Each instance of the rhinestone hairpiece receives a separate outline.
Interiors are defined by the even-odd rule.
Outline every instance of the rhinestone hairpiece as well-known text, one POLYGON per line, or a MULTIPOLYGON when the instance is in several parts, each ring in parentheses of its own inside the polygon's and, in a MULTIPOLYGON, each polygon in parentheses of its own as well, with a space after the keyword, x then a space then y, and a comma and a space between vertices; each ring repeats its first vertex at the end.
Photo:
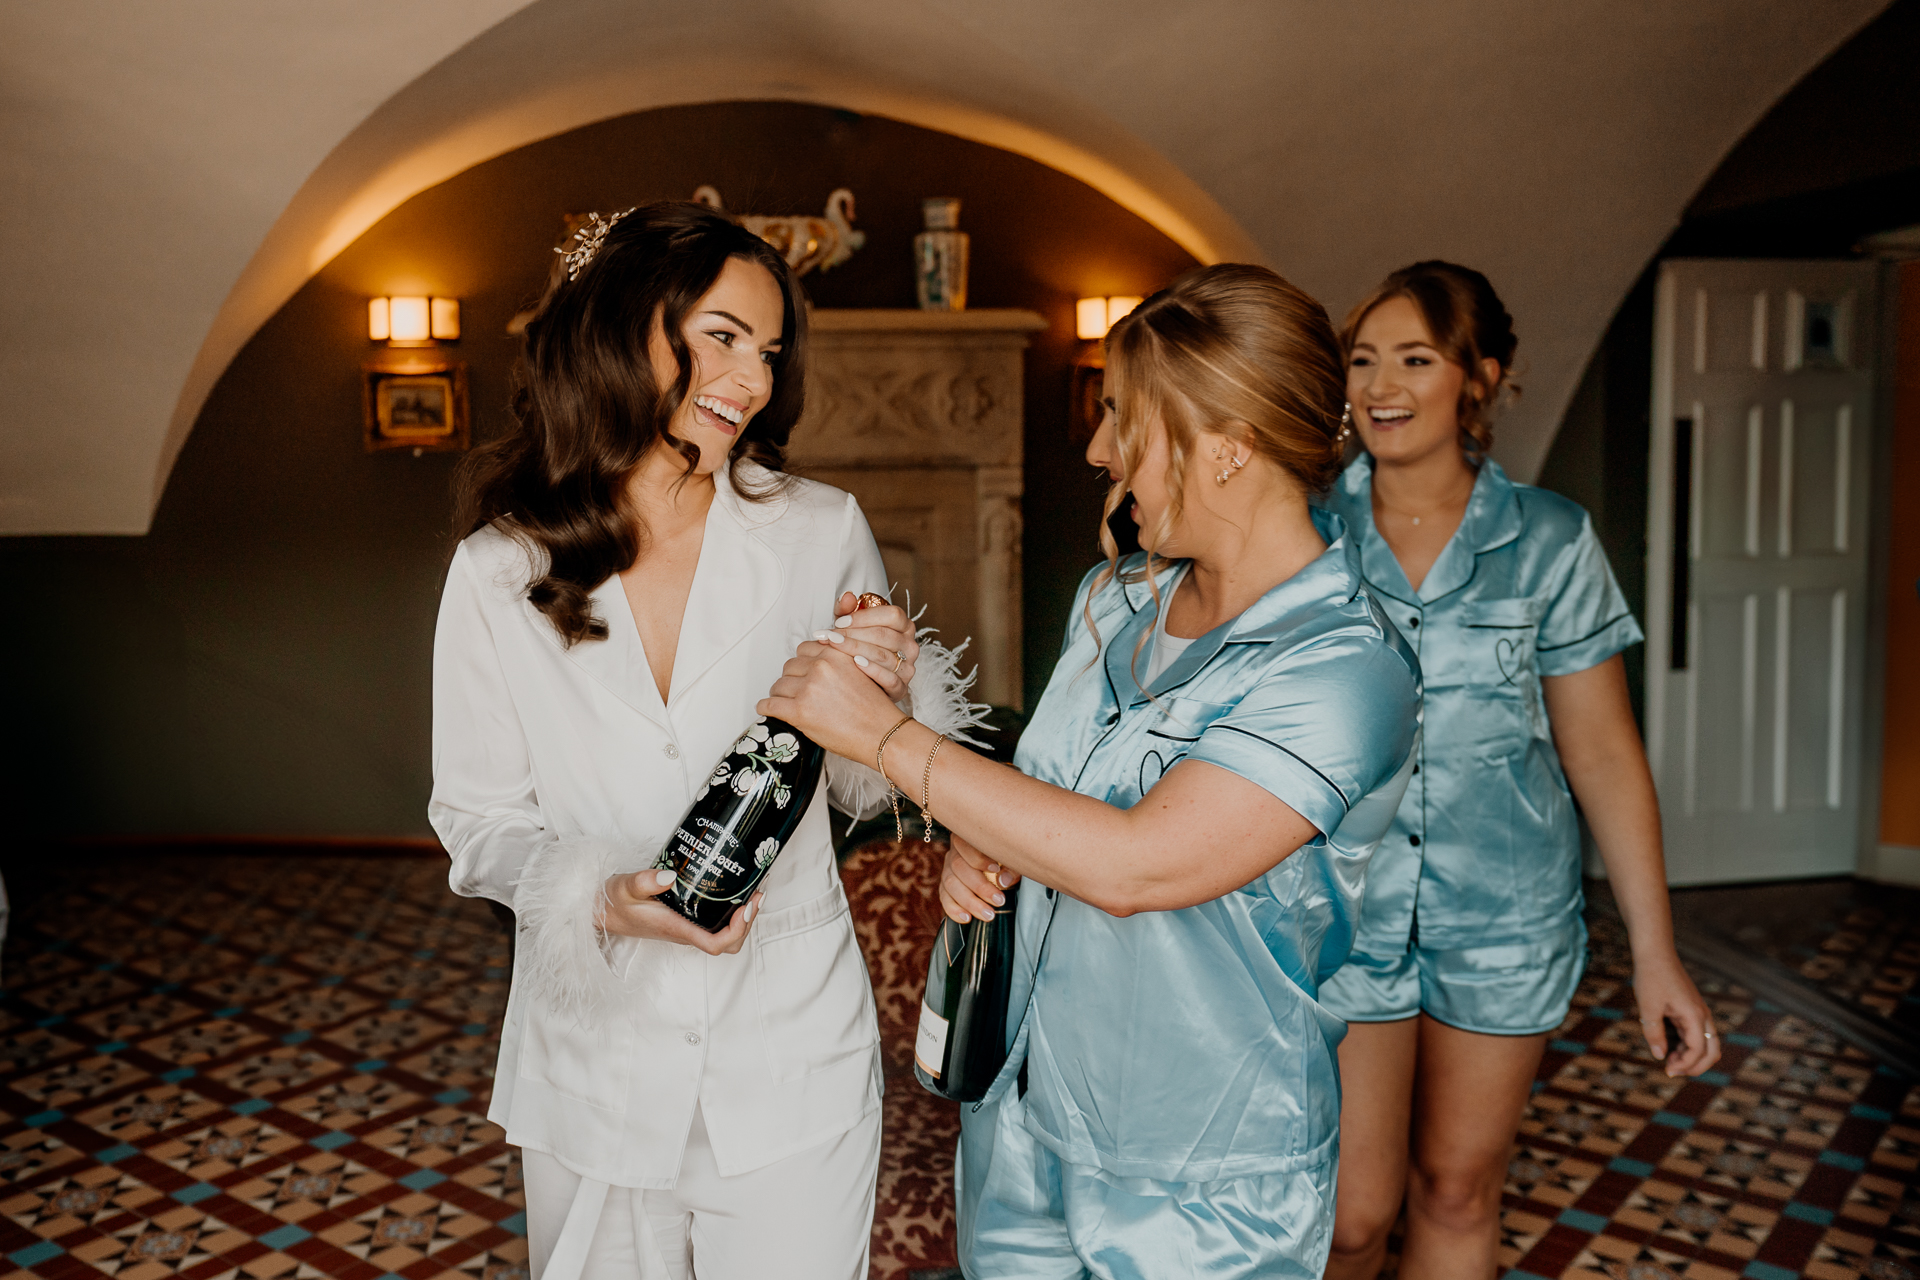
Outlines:
POLYGON ((572 249, 556 248, 555 252, 563 255, 569 283, 577 280, 579 273, 587 267, 615 224, 635 209, 629 209, 604 216, 596 212, 588 215, 589 219, 574 233, 572 249))

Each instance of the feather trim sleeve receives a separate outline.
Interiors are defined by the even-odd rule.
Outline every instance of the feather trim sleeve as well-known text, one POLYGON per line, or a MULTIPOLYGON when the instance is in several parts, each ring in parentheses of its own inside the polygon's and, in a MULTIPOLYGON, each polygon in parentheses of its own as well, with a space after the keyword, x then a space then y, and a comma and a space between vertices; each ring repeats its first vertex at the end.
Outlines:
MULTIPOLYGON (((967 696, 977 677, 977 667, 961 673, 960 662, 971 640, 950 649, 932 639, 934 628, 923 628, 916 634, 921 646, 903 712, 909 712, 930 728, 955 740, 980 745, 965 732, 984 723, 990 706, 971 702, 967 696)), ((826 766, 830 802, 857 821, 873 816, 887 805, 888 781, 870 765, 829 754, 826 766)))
POLYGON ((540 846, 514 883, 519 955, 516 977, 538 1003, 587 1025, 599 1025, 621 1011, 631 1009, 639 990, 630 977, 644 953, 663 948, 670 953, 673 945, 607 935, 599 924, 607 904, 605 882, 613 875, 642 870, 654 861, 645 852, 590 838, 563 838, 540 846))

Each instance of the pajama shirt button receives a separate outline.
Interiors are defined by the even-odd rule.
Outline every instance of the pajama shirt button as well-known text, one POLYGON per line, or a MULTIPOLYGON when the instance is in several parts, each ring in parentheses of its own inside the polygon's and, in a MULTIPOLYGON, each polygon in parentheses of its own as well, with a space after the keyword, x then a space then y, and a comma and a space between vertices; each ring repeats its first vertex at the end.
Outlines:
POLYGON ((687 1032, 684 1038, 689 1045, 698 1045, 700 1042, 700 1037, 697 1033, 691 1032, 687 1032))
POLYGON ((663 747, 663 751, 666 757, 671 760, 678 759, 680 754, 676 745, 672 743, 668 743, 663 747))

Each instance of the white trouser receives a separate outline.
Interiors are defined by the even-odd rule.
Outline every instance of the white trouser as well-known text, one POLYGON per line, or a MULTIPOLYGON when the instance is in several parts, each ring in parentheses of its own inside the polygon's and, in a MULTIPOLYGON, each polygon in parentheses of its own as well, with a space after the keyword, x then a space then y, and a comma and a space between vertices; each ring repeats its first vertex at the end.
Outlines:
POLYGON ((546 1153, 523 1150, 524 1182, 533 1280, 693 1280, 695 1259, 700 1280, 866 1280, 881 1135, 881 1112, 877 1109, 851 1130, 765 1167, 729 1178, 719 1175, 701 1115, 697 1109, 675 1188, 668 1190, 629 1189, 583 1178, 546 1153))

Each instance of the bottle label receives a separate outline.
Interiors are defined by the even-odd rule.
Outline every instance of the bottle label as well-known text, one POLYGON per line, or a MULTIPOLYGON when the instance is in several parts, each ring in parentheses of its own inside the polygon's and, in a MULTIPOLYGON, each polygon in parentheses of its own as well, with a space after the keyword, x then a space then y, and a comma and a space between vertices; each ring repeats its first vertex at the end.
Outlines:
POLYGON ((948 1020, 935 1013, 933 1009, 923 1001, 915 1047, 916 1062, 934 1079, 940 1078, 944 1061, 949 1028, 948 1020))

